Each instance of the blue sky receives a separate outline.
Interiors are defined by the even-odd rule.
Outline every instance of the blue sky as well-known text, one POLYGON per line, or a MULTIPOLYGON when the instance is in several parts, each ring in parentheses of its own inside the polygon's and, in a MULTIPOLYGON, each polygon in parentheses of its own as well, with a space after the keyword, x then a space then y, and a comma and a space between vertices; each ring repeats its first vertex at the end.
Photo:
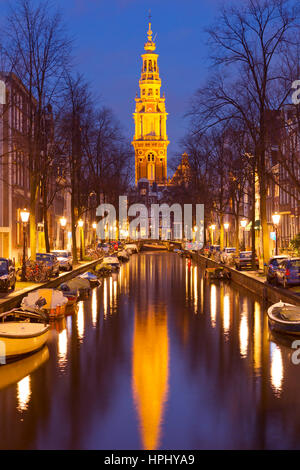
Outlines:
MULTIPOLYGON (((205 79, 207 72, 207 48, 204 28, 212 23, 218 9, 219 0, 51 0, 62 9, 66 26, 75 40, 75 50, 76 68, 83 73, 92 86, 95 96, 96 104, 110 106, 119 119, 127 135, 131 140, 134 130, 132 114, 135 106, 134 98, 137 91, 141 68, 141 57, 148 27, 148 13, 151 8, 153 32, 158 34, 156 40, 162 86, 162 92, 165 91, 168 116, 167 127, 170 144, 168 153, 170 157, 181 150, 178 143, 185 133, 187 123, 184 116, 188 108, 188 104, 193 94, 205 79)), ((0 0, 0 13, 3 18, 9 0, 0 0)))
POLYGON ((76 57, 78 70, 82 71, 91 83, 99 104, 110 106, 118 117, 129 138, 133 135, 133 125, 134 99, 138 88, 141 66, 141 56, 146 36, 149 9, 151 9, 153 32, 158 34, 156 39, 162 87, 166 95, 166 106, 169 114, 167 124, 168 135, 170 140, 169 156, 180 150, 178 142, 185 132, 186 122, 184 117, 191 96, 204 80, 207 73, 207 55, 206 36, 203 29, 212 22, 217 12, 218 0, 96 0, 57 0, 65 14, 65 21, 70 31, 76 38, 76 57))

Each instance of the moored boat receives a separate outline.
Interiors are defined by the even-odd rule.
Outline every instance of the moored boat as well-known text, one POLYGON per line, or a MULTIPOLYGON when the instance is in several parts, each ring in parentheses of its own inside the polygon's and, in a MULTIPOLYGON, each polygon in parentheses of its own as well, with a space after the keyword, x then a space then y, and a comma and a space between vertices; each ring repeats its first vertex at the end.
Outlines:
POLYGON ((293 305, 281 301, 269 307, 267 314, 268 314, 269 325, 270 329, 278 332, 287 334, 296 335, 300 335, 300 306, 293 305))
POLYGON ((79 294, 78 289, 71 289, 68 284, 64 283, 62 283, 58 288, 68 300, 67 307, 73 306, 76 302, 78 298, 79 294))
POLYGON ((129 255, 126 250, 122 250, 117 253, 117 258, 118 256, 119 261, 124 262, 129 261, 129 255))
POLYGON ((205 272, 205 276, 209 278, 209 279, 220 280, 229 280, 231 279, 231 275, 230 271, 223 267, 217 267, 213 268, 206 268, 205 272))
POLYGON ((49 331, 49 327, 46 322, 45 317, 36 313, 31 312, 21 308, 20 309, 16 309, 0 314, 0 364, 5 364, 9 361, 34 352, 42 348, 45 344, 48 338, 49 331))
POLYGON ((120 263, 117 257, 118 256, 110 256, 108 257, 104 257, 103 260, 103 264, 110 266, 113 271, 115 271, 119 270, 120 266, 120 263))
POLYGON ((54 319, 62 316, 65 314, 66 306, 68 302, 68 298, 60 291, 55 289, 39 289, 30 293, 22 299, 21 306, 24 308, 33 308, 33 307, 39 299, 45 299, 45 303, 41 308, 49 317, 49 319, 54 319))
POLYGON ((98 279, 96 275, 90 272, 86 272, 78 276, 81 279, 86 279, 89 281, 90 285, 91 288, 96 287, 100 285, 100 281, 98 279))
POLYGON ((71 291, 72 290, 78 290, 79 295, 79 299, 86 298, 89 294, 91 290, 90 283, 88 279, 81 278, 77 276, 77 277, 74 278, 70 280, 65 283, 71 291))

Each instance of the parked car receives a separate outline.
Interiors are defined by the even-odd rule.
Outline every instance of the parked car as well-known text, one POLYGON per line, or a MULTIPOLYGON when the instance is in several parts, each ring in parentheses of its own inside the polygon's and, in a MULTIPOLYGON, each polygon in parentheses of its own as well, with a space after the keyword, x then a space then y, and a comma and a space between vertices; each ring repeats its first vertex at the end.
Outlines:
MULTIPOLYGON (((234 259, 236 269, 239 270, 246 269, 248 268, 252 269, 252 251, 241 251, 238 256, 234 259)), ((256 255, 255 262, 256 268, 258 271, 259 267, 259 261, 257 256, 256 255)))
POLYGON ((59 263, 59 267, 61 270, 65 270, 70 271, 73 269, 73 260, 72 255, 70 251, 62 250, 57 250, 50 252, 55 256, 56 256, 59 263))
POLYGON ((276 272, 281 262, 282 261, 288 258, 288 256, 284 255, 280 255, 276 256, 273 256, 270 260, 267 267, 267 281, 270 283, 277 283, 277 279, 276 272))
POLYGON ((278 267, 276 271, 276 283, 286 288, 291 285, 296 285, 300 284, 300 258, 288 258, 280 262, 278 267))
POLYGON ((7 258, 0 258, 0 290, 3 291, 8 292, 10 289, 15 290, 16 276, 15 266, 12 260, 7 258))
POLYGON ((231 260, 233 261, 234 256, 236 252, 236 248, 234 247, 225 247, 221 253, 221 262, 223 262, 225 264, 229 264, 231 260))
POLYGON ((39 262, 43 263, 47 266, 51 268, 50 271, 50 276, 58 276, 59 274, 59 263, 57 258, 54 254, 50 253, 37 253, 36 256, 36 260, 39 262))

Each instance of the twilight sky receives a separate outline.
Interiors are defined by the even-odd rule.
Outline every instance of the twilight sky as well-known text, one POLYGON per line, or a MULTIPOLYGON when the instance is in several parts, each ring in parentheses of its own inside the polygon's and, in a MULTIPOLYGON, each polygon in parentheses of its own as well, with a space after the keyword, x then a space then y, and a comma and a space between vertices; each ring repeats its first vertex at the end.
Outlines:
MULTIPOLYGON (((59 5, 63 12, 66 25, 76 44, 75 55, 78 71, 83 72, 95 92, 95 99, 101 104, 111 107, 119 119, 129 139, 133 137, 134 125, 132 114, 135 104, 134 98, 137 91, 141 68, 141 57, 148 27, 148 13, 151 8, 153 32, 158 34, 156 40, 162 86, 162 90, 166 96, 166 107, 169 114, 167 122, 167 130, 170 143, 168 150, 169 158, 180 150, 178 142, 185 133, 186 122, 184 115, 188 108, 188 104, 193 94, 203 81, 207 72, 207 49, 204 28, 212 23, 218 9, 219 0, 52 0, 53 3, 59 5)), ((4 20, 6 7, 10 0, 0 0, 0 17, 4 20)))
POLYGON ((78 69, 83 72, 92 85, 101 103, 111 107, 117 115, 129 138, 133 135, 133 124, 134 101, 141 69, 141 57, 148 27, 148 12, 150 7, 152 18, 152 31, 157 34, 156 40, 162 86, 162 92, 165 91, 168 116, 167 129, 170 142, 168 156, 180 150, 177 143, 185 132, 186 121, 183 116, 187 109, 189 100, 204 78, 207 68, 205 60, 207 55, 206 38, 203 28, 211 23, 217 11, 218 0, 69 0, 57 1, 65 11, 65 20, 72 34, 76 37, 78 69))

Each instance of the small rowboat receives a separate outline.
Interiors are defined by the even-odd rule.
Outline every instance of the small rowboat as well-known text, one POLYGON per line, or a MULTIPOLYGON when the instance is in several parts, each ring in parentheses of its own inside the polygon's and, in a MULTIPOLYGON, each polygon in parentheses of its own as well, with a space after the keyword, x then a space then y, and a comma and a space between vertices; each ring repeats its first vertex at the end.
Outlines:
POLYGON ((270 329, 282 333, 296 335, 300 335, 300 307, 291 304, 285 303, 281 301, 269 307, 267 314, 268 314, 269 325, 270 329))
POLYGON ((85 272, 85 273, 78 276, 81 279, 87 279, 89 282, 91 288, 96 287, 100 285, 100 281, 98 279, 96 275, 90 272, 85 272))
POLYGON ((21 309, 14 309, 10 311, 0 314, 0 364, 6 364, 8 361, 16 359, 24 355, 30 354, 42 348, 45 344, 48 338, 49 332, 49 326, 45 322, 44 317, 35 313, 21 309))
POLYGON ((24 308, 33 308, 36 303, 39 299, 44 299, 44 304, 41 309, 49 316, 49 319, 55 319, 65 315, 66 305, 68 302, 68 298, 65 297, 61 291, 54 289, 49 289, 45 288, 43 289, 39 289, 30 293, 22 299, 21 306, 24 308))

